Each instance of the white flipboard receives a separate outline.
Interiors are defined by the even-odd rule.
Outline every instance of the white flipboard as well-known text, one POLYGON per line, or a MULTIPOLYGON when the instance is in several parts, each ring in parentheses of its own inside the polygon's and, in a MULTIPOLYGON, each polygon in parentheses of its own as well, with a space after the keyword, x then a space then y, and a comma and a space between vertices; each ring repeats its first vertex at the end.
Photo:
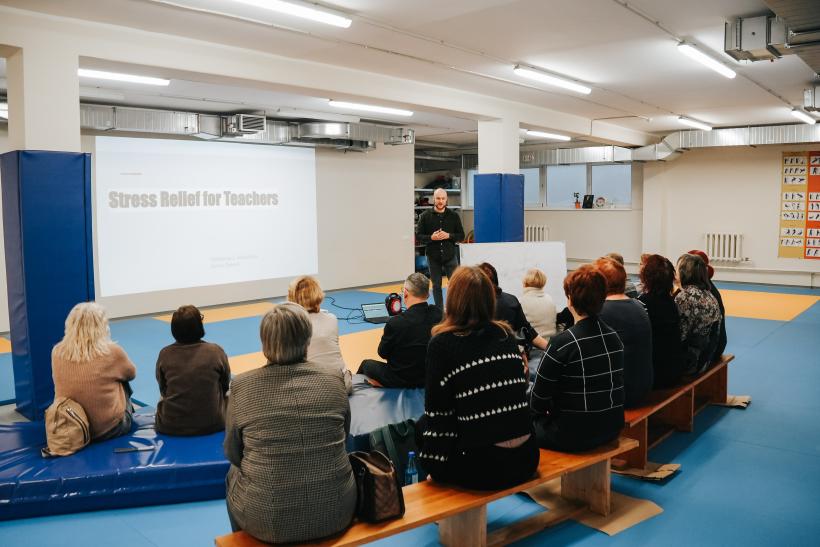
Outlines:
POLYGON ((566 298, 563 291, 563 281, 567 273, 566 251, 564 242, 551 241, 547 242, 512 242, 459 244, 461 265, 475 265, 485 262, 492 264, 498 272, 500 286, 504 291, 520 298, 523 291, 522 281, 525 274, 530 268, 540 268, 547 276, 547 284, 544 291, 552 297, 558 311, 566 307, 566 298))

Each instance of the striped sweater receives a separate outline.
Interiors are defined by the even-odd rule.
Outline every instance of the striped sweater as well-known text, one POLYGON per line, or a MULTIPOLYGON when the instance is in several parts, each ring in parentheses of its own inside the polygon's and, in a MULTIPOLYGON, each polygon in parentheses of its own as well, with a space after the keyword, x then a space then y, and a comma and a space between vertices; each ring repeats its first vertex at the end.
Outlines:
POLYGON ((519 349, 513 337, 508 336, 495 326, 467 334, 444 333, 433 337, 428 346, 425 403, 428 425, 424 433, 423 447, 419 456, 425 469, 434 474, 443 467, 456 450, 490 446, 496 443, 529 434, 531 429, 526 397, 527 382, 519 349))

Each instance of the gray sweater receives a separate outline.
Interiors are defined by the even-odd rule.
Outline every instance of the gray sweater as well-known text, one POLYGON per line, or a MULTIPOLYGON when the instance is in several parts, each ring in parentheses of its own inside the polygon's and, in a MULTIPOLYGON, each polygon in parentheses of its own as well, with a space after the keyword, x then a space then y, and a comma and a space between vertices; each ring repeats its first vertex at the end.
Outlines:
POLYGON ((227 501, 232 515, 242 529, 262 541, 274 543, 302 542, 334 534, 345 528, 352 521, 356 500, 356 485, 345 447, 345 441, 350 423, 350 410, 341 370, 325 364, 306 362, 292 365, 268 365, 237 376, 232 382, 226 426, 225 453, 231 464, 227 479, 227 501))

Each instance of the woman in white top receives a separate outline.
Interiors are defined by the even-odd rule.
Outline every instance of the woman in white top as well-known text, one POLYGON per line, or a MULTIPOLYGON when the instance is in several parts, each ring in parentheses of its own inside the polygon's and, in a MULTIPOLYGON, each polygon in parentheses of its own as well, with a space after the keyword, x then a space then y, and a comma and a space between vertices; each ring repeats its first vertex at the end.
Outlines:
POLYGON ((308 313, 312 328, 312 336, 308 347, 307 358, 309 362, 326 363, 335 366, 342 372, 348 393, 352 392, 352 372, 347 368, 340 351, 338 321, 335 315, 319 308, 324 298, 324 294, 315 278, 308 276, 302 276, 295 279, 290 285, 288 291, 288 300, 302 306, 308 313))
POLYGON ((528 271, 523 280, 523 292, 520 302, 527 319, 537 333, 549 342, 550 338, 556 334, 556 307, 550 295, 545 293, 544 289, 547 279, 545 273, 539 269, 533 268, 528 271))

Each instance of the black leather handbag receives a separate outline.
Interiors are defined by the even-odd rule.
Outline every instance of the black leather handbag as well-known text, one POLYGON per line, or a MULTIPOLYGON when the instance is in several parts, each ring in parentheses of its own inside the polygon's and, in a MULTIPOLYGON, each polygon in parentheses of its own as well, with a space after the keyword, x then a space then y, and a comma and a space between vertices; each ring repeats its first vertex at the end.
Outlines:
POLYGON ((378 522, 393 518, 398 518, 404 516, 405 508, 403 495, 396 471, 390 460, 383 453, 376 451, 365 452, 357 451, 349 454, 349 458, 355 477, 357 489, 357 499, 356 514, 359 519, 368 522, 378 522))

